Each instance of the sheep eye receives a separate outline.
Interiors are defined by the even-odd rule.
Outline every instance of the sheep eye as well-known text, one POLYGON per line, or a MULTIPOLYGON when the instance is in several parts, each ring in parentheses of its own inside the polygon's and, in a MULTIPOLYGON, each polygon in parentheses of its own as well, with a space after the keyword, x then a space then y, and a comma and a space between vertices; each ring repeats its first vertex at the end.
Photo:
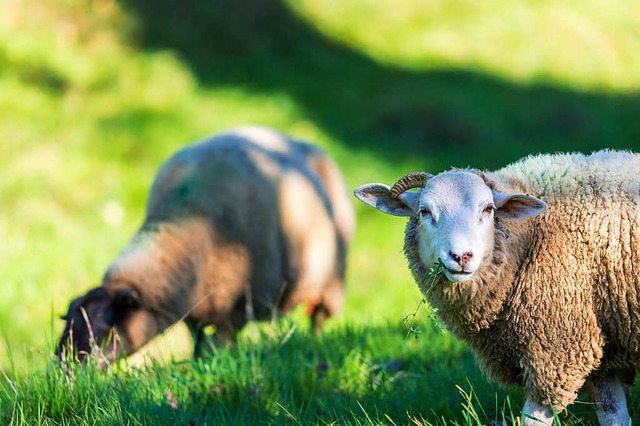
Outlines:
POLYGON ((431 212, 428 208, 424 207, 423 207, 419 209, 419 215, 424 222, 427 218, 430 218, 431 222, 434 222, 434 220, 433 216, 431 212))
POLYGON ((492 204, 488 204, 483 210, 483 214, 488 215, 492 213, 495 209, 495 206, 492 204))

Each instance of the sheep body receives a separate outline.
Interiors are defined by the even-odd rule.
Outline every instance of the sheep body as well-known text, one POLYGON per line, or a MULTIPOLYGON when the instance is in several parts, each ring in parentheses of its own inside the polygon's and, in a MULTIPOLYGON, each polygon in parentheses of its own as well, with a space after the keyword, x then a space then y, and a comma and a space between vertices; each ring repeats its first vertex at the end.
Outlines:
MULTIPOLYGON (((588 155, 576 154, 541 155, 529 157, 492 173, 470 172, 481 177, 493 193, 527 193, 544 200, 550 206, 547 212, 528 219, 508 222, 496 216, 490 249, 474 276, 468 281, 452 282, 443 277, 434 285, 421 253, 421 218, 411 215, 406 228, 404 250, 413 276, 448 328, 472 347, 485 373, 500 383, 525 386, 528 397, 526 409, 536 411, 530 404, 544 406, 551 404, 561 411, 575 399, 580 389, 599 386, 606 394, 607 380, 631 384, 640 363, 640 177, 640 155, 605 150, 588 155)), ((617 419, 628 419, 624 414, 607 412, 599 412, 602 424, 616 424, 603 419, 607 416, 620 415, 617 419)), ((626 411, 626 406, 619 401, 618 411, 626 411)))
MULTIPOLYGON (((60 346, 65 344, 74 326, 77 345, 83 346, 80 340, 87 338, 86 320, 91 322, 98 343, 106 339, 107 330, 114 325, 125 353, 132 353, 171 324, 184 319, 194 333, 196 355, 200 353, 204 339, 203 328, 213 323, 218 338, 228 341, 249 319, 266 319, 276 311, 286 312, 300 303, 308 302, 315 328, 342 308, 347 249, 354 226, 353 215, 339 171, 333 162, 319 149, 305 143, 294 141, 266 128, 243 127, 184 148, 173 155, 158 171, 150 191, 144 223, 129 243, 108 267, 101 286, 71 304, 60 346), (79 314, 81 305, 89 317, 83 321, 79 314)), ((115 344, 107 353, 115 359, 120 353, 115 344)))

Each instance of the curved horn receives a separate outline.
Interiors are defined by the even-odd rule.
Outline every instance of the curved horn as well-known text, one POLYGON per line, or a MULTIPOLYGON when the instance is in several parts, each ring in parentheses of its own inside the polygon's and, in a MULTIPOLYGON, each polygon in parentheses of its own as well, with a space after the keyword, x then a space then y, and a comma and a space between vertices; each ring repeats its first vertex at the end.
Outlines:
POLYGON ((408 190, 413 188, 424 187, 426 183, 433 175, 425 172, 414 172, 405 175, 396 181, 393 185, 390 191, 393 198, 397 198, 404 192, 408 190))

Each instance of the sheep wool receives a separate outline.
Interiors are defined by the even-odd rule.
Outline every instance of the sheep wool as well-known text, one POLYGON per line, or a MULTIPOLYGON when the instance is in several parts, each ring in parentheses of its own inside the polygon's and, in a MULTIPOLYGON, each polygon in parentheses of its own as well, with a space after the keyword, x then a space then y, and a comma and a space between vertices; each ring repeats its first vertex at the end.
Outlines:
POLYGON ((264 320, 289 311, 299 304, 307 304, 314 330, 319 330, 323 322, 340 311, 343 304, 347 252, 355 224, 352 208, 339 168, 324 151, 308 143, 295 140, 268 128, 243 126, 186 146, 174 153, 158 170, 149 194, 144 222, 131 240, 108 266, 100 286, 71 301, 57 351, 60 355, 77 354, 79 359, 90 353, 101 353, 108 362, 133 353, 172 324, 184 320, 194 336, 194 353, 197 357, 213 342, 225 344, 250 320, 264 320), (210 339, 204 330, 212 325, 216 333, 210 339), (104 351, 95 351, 99 346, 106 346, 104 351))
POLYGON ((494 172, 481 174, 488 186, 498 191, 528 193, 545 201, 550 209, 543 214, 526 220, 507 222, 496 217, 493 247, 486 255, 476 275, 466 282, 449 282, 443 278, 427 292, 432 279, 420 258, 417 237, 418 219, 411 216, 406 228, 404 250, 413 276, 450 331, 470 345, 487 376, 501 383, 524 386, 528 394, 544 405, 552 404, 560 411, 572 402, 588 380, 614 375, 630 385, 640 364, 640 191, 640 156, 634 153, 605 150, 588 155, 564 154, 531 156, 494 172))

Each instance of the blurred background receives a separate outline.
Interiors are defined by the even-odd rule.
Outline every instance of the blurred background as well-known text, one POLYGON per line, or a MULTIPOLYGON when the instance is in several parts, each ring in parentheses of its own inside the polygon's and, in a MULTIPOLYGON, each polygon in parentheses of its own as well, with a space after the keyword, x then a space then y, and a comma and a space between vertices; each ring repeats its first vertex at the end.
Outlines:
MULTIPOLYGON (((419 170, 438 172, 454 166, 495 169, 532 152, 589 151, 605 147, 640 150, 640 3, 634 0, 446 0, 1 0, 0 15, 0 363, 16 373, 45 362, 63 325, 59 318, 72 298, 99 284, 104 269, 142 222, 147 193, 157 167, 174 151, 192 141, 243 123, 267 125, 322 146, 340 165, 350 190, 365 182, 391 182, 405 172, 419 170)), ((337 323, 380 324, 397 323, 416 309, 421 297, 408 272, 402 252, 404 220, 386 216, 357 203, 358 229, 349 260, 347 307, 337 323)))

